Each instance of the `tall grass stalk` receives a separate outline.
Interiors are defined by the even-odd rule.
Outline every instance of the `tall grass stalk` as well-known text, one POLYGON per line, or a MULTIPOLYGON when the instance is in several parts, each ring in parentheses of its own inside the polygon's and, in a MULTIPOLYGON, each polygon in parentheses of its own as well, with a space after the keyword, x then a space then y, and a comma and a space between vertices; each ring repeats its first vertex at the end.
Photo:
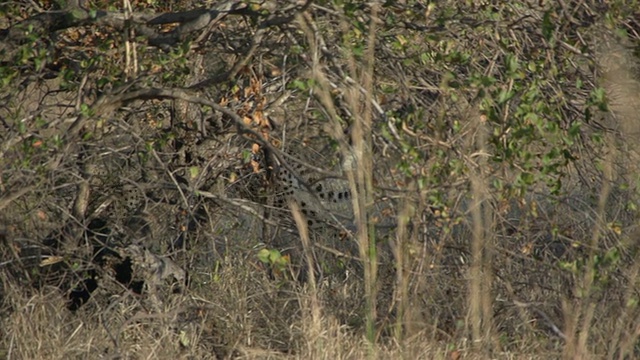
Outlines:
MULTIPOLYGON (((331 95, 331 84, 320 63, 317 39, 312 29, 302 15, 298 19, 301 27, 304 31, 311 46, 313 63, 312 77, 315 81, 315 93, 330 117, 329 131, 337 142, 346 165, 344 170, 349 181, 355 222, 357 229, 355 236, 358 243, 360 257, 363 263, 366 309, 366 337, 373 345, 376 337, 376 309, 377 257, 374 224, 369 222, 368 211, 373 204, 372 153, 372 117, 373 71, 375 60, 375 48, 376 28, 378 21, 378 5, 374 4, 371 7, 371 20, 367 42, 367 49, 361 63, 347 43, 343 47, 351 78, 356 80, 356 84, 349 84, 345 92, 345 98, 352 114, 351 143, 344 135, 343 127, 331 95)), ((345 33, 351 27, 346 18, 342 23, 345 33)))
POLYGON ((469 319, 473 344, 478 345, 478 349, 489 349, 488 345, 493 333, 493 307, 491 295, 492 285, 492 272, 491 268, 492 256, 492 240, 495 236, 493 229, 492 213, 490 201, 490 196, 486 176, 481 169, 486 169, 487 157, 482 154, 486 154, 487 136, 485 127, 480 116, 470 120, 476 122, 475 132, 471 132, 467 144, 470 153, 476 150, 469 158, 471 172, 470 177, 472 201, 470 210, 472 235, 471 244, 471 251, 472 261, 469 271, 469 295, 468 299, 469 311, 469 319))

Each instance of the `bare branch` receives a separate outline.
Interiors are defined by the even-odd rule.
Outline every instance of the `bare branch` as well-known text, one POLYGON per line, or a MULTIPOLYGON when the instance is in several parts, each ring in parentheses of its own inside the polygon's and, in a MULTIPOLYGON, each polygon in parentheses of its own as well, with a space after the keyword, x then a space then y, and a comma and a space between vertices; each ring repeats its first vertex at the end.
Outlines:
MULTIPOLYGON (((172 46, 183 40, 189 34, 204 28, 219 21, 229 14, 246 13, 247 5, 237 0, 228 0, 209 9, 198 9, 184 12, 160 14, 138 13, 131 13, 131 23, 137 33, 146 37, 150 45, 163 48, 172 46), (159 24, 180 23, 179 27, 168 33, 162 33, 151 27, 159 24)), ((52 33, 70 28, 91 25, 108 26, 119 30, 125 28, 128 24, 124 13, 99 10, 91 11, 78 6, 66 10, 41 13, 0 31, 0 53, 4 52, 6 57, 16 51, 17 45, 27 40, 29 36, 34 34, 44 38, 52 33)))

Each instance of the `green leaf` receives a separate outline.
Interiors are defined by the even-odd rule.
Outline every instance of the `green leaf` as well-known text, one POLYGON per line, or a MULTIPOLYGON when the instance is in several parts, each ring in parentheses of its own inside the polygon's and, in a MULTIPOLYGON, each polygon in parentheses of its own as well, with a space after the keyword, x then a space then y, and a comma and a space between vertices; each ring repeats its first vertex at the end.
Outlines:
POLYGON ((512 54, 507 54, 506 59, 506 63, 507 71, 510 73, 514 73, 518 70, 520 66, 518 62, 517 57, 512 54))
POLYGON ((498 104, 503 104, 510 100, 515 94, 512 90, 502 89, 498 95, 498 104))
POLYGON ((306 91, 309 89, 308 84, 304 81, 297 79, 296 79, 289 83, 289 87, 293 89, 297 89, 302 91, 306 91))
POLYGON ((189 168, 190 178, 193 179, 197 178, 200 172, 200 168, 196 166, 192 166, 189 168))
POLYGON ((257 255, 258 259, 263 263, 269 265, 270 263, 270 258, 271 254, 269 250, 265 248, 264 248, 260 250, 257 255))

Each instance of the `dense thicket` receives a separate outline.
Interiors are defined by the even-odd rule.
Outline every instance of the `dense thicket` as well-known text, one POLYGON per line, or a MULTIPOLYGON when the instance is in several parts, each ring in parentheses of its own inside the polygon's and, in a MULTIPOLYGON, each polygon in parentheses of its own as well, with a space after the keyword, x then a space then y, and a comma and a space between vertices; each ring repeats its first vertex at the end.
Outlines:
POLYGON ((461 353, 498 357, 503 353, 537 357, 637 357, 638 270, 636 238, 640 93, 640 5, 635 1, 388 1, 384 3, 345 1, 104 2, 69 1, 0 3, 0 254, 2 355, 26 358, 129 356, 270 357, 323 357, 358 358, 365 355, 458 358, 461 353), (314 174, 305 178, 310 193, 319 179, 344 186, 351 223, 306 230, 296 215, 314 216, 316 210, 290 208, 280 195, 278 168, 314 174))

